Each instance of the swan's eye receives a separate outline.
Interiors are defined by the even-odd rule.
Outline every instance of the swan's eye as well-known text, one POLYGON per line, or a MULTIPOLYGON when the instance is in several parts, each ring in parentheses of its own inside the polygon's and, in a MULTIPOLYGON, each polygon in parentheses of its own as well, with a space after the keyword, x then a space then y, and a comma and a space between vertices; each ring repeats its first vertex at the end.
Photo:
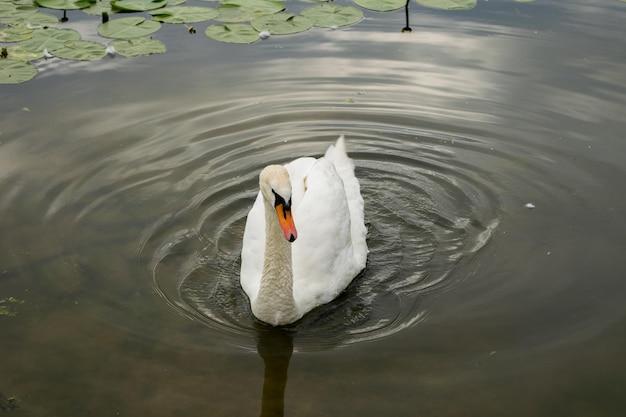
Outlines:
POLYGON ((274 194, 275 198, 274 206, 276 207, 280 205, 282 205, 283 206, 285 210, 289 210, 291 206, 291 197, 287 203, 284 198, 277 193, 272 189, 272 193, 274 194))
POLYGON ((272 189, 272 193, 274 194, 275 198, 275 202, 274 206, 277 207, 277 206, 282 204, 283 206, 286 205, 284 198, 282 197, 272 189))

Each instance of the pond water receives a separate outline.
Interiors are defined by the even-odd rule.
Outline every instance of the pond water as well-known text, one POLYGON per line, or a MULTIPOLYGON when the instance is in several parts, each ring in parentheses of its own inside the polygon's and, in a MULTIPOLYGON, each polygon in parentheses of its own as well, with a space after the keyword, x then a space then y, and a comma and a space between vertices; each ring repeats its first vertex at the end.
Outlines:
MULTIPOLYGON (((626 262, 626 168, 626 4, 617 0, 519 3, 491 0, 465 12, 442 12, 411 5, 411 33, 401 33, 405 12, 366 13, 360 24, 335 30, 318 29, 243 46, 214 41, 170 24, 153 36, 168 45, 167 54, 130 60, 119 57, 84 64, 52 59, 38 63, 39 75, 28 83, 0 87, 0 301, 0 406, 15 396, 14 416, 90 415, 343 416, 622 416, 626 411, 626 302, 626 262), (342 296, 283 329, 270 329, 254 321, 237 279, 244 220, 256 194, 259 169, 303 155, 321 155, 340 133, 346 135, 365 199, 370 252, 367 267, 342 296)), ((94 20, 70 11, 70 25, 95 34, 94 20)))

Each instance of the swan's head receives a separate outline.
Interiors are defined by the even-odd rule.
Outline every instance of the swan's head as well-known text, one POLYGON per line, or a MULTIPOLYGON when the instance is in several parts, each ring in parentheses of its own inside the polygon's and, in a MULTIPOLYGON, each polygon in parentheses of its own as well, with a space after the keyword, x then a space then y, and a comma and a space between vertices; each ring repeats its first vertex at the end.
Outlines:
POLYGON ((259 179, 260 189, 266 201, 274 207, 284 238, 290 242, 296 241, 297 233, 291 211, 291 183, 287 169, 283 166, 279 165, 270 165, 263 169, 260 174, 259 179))

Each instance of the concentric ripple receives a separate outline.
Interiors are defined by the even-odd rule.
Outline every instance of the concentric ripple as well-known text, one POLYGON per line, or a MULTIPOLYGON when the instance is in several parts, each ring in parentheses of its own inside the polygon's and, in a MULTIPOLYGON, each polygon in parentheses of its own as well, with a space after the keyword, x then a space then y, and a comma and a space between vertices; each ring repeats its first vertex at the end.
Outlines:
POLYGON ((478 139, 410 127, 411 118, 397 118, 407 126, 390 126, 367 112, 333 111, 335 131, 325 124, 308 123, 308 131, 302 132, 303 121, 292 112, 285 117, 265 111, 267 115, 231 129, 223 126, 196 136, 210 139, 214 145, 202 168, 185 169, 189 173, 178 180, 178 187, 199 190, 189 198, 189 204, 174 213, 168 213, 146 230, 141 252, 151 252, 154 286, 167 302, 180 313, 221 332, 231 343, 253 349, 255 333, 260 325, 251 314, 248 300, 239 284, 240 252, 246 217, 258 190, 258 172, 268 163, 285 163, 296 155, 320 156, 340 132, 347 136, 349 153, 354 160, 366 207, 369 253, 367 267, 337 299, 316 309, 288 328, 293 332, 296 349, 301 351, 330 348, 388 336, 417 323, 428 314, 428 293, 443 291, 466 277, 456 271, 458 265, 485 246, 499 221, 499 202, 482 168, 463 161, 477 160, 489 147, 478 139))

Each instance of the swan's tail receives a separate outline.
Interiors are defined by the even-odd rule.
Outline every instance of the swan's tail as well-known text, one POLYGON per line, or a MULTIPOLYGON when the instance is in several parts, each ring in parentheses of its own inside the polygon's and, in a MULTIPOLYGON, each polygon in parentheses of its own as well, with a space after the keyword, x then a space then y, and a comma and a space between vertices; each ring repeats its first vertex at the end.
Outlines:
POLYGON ((354 170, 354 166, 351 160, 348 156, 346 150, 344 135, 341 135, 337 140, 335 144, 330 146, 327 150, 324 157, 332 162, 338 170, 339 169, 344 167, 348 167, 352 170, 354 170))

